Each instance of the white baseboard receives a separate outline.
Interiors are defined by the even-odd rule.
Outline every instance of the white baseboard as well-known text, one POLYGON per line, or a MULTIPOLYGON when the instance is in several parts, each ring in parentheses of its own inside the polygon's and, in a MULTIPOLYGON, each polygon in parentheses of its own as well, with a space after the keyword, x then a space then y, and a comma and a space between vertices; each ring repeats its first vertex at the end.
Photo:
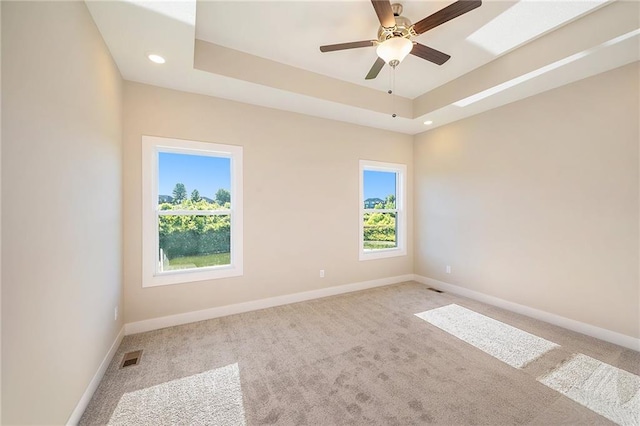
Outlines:
POLYGON ((315 299, 394 284, 414 280, 414 274, 408 274, 399 276, 385 278, 325 288, 241 303, 162 317, 139 321, 125 324, 125 335, 133 334, 220 317, 257 310, 315 299))
POLYGON ((125 327, 123 326, 120 330, 109 350, 88 386, 68 420, 66 425, 77 425, 79 422, 81 417, 88 405, 99 384, 102 379, 124 336, 125 327))
POLYGON ((419 275, 414 275, 414 280, 433 288, 469 298, 533 318, 574 331, 631 349, 640 351, 640 339, 609 330, 554 314, 502 299, 455 285, 419 275))

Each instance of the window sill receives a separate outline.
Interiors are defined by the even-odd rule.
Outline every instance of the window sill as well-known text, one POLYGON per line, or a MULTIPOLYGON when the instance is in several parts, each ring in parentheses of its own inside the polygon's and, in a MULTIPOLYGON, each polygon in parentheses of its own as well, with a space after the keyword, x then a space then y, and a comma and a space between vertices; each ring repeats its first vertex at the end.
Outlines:
POLYGON ((363 251, 362 249, 360 252, 359 259, 360 261, 373 260, 387 258, 395 257, 406 256, 406 250, 399 248, 394 248, 392 249, 383 249, 363 251))
POLYGON ((143 281, 143 288, 179 284, 183 284, 200 281, 214 280, 218 279, 236 277, 244 275, 241 267, 235 267, 228 265, 228 266, 209 268, 200 271, 191 269, 187 269, 163 273, 145 277, 143 281))

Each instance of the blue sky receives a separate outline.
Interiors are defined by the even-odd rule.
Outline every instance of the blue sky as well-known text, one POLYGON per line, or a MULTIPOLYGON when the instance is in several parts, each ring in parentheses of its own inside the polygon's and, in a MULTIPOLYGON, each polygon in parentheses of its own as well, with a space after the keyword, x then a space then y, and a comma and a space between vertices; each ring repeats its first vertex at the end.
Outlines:
POLYGON ((230 159, 217 157, 159 152, 159 195, 172 195, 176 183, 184 183, 189 197, 194 188, 198 190, 201 196, 207 197, 213 199, 218 189, 222 188, 229 191, 230 189, 230 159))
POLYGON ((391 172, 385 172, 364 170, 364 199, 373 198, 378 198, 384 200, 387 196, 391 194, 395 195, 396 189, 396 174, 391 172))

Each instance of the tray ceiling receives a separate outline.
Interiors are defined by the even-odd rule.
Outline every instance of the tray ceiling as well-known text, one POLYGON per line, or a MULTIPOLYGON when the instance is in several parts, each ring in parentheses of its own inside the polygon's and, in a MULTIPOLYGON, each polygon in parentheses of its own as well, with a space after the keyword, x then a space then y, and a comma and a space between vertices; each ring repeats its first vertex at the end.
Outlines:
MULTIPOLYGON (((434 121, 430 129, 636 60, 640 58, 638 2, 520 0, 516 1, 484 1, 481 7, 421 35, 414 40, 452 55, 452 59, 440 67, 411 55, 398 66, 395 75, 395 103, 387 93, 391 85, 391 70, 387 65, 376 79, 367 81, 364 77, 376 58, 375 47, 325 53, 319 51, 320 45, 376 38, 378 22, 370 1, 335 2, 329 1, 88 1, 87 5, 125 79, 323 117, 412 134, 428 130, 423 121, 434 121), (152 64, 145 56, 150 53, 162 54, 168 61, 163 65, 152 64)), ((451 1, 403 2, 403 15, 414 22, 449 5, 451 1)))

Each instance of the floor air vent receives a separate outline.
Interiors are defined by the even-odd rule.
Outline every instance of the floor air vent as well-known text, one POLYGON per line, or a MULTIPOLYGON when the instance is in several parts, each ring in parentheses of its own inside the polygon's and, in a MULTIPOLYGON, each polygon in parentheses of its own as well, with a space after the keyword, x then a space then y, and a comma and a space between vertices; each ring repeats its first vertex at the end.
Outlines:
POLYGON ((120 368, 123 368, 131 366, 138 365, 140 361, 142 353, 142 349, 137 351, 129 352, 124 355, 120 368))
POLYGON ((428 288, 428 290, 439 293, 443 293, 443 291, 433 288, 428 288))

